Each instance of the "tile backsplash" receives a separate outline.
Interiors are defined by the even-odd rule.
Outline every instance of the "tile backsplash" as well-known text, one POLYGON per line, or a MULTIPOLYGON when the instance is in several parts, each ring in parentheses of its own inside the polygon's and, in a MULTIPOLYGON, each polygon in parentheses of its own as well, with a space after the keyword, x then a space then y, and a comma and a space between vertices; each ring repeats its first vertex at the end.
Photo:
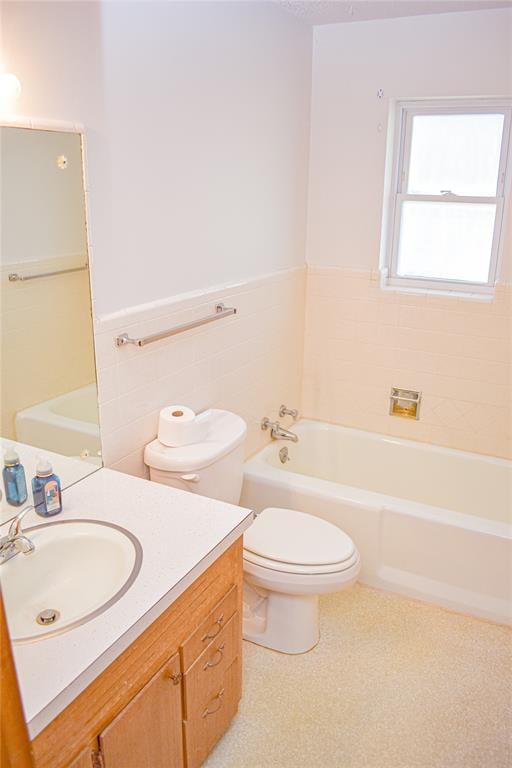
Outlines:
POLYGON ((377 273, 339 268, 311 267, 308 272, 302 409, 305 417, 464 450, 504 457, 512 457, 511 428, 511 344, 512 286, 498 286, 494 300, 486 300, 381 290, 377 273), (420 421, 412 421, 388 415, 391 386, 423 392, 420 421))
POLYGON ((225 408, 237 412, 248 424, 247 456, 253 453, 269 441, 268 433, 260 430, 262 416, 276 417, 281 401, 293 407, 300 407, 304 337, 305 267, 276 273, 239 284, 176 297, 166 301, 135 308, 96 320, 96 347, 103 453, 106 466, 140 476, 146 475, 143 459, 144 445, 156 436, 159 412, 166 404, 183 403, 198 412, 209 407, 225 408), (133 337, 151 334, 212 313, 218 301, 237 308, 236 315, 140 348, 134 346, 116 347, 113 338, 124 331, 133 337))

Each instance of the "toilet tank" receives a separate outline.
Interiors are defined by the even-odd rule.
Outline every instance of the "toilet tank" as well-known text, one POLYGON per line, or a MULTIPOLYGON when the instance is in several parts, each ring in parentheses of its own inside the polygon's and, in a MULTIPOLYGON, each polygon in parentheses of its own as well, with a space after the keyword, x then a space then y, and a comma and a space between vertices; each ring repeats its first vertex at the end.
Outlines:
POLYGON ((156 439, 145 447, 144 460, 150 471, 150 479, 157 482, 212 498, 236 504, 239 503, 243 477, 244 447, 247 429, 244 420, 235 414, 225 410, 211 409, 199 415, 202 425, 203 438, 200 442, 180 447, 167 447, 156 439))

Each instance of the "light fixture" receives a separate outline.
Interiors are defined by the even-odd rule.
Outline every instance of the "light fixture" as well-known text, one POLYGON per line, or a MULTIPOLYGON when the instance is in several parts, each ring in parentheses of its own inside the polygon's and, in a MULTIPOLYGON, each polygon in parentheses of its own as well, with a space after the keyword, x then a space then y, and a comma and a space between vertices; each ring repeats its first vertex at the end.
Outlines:
POLYGON ((19 80, 13 73, 4 73, 0 75, 0 115, 5 116, 10 116, 15 112, 16 104, 21 92, 21 85, 19 80))

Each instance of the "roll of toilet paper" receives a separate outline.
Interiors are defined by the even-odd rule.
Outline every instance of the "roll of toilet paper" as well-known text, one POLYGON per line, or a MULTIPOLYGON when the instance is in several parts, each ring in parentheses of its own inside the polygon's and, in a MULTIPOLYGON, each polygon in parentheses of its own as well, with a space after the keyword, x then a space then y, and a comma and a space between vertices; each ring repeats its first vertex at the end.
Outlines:
POLYGON ((171 447, 179 447, 191 444, 197 442, 200 438, 200 429, 195 412, 191 409, 182 405, 173 405, 165 407, 161 410, 159 418, 158 440, 165 445, 171 447))

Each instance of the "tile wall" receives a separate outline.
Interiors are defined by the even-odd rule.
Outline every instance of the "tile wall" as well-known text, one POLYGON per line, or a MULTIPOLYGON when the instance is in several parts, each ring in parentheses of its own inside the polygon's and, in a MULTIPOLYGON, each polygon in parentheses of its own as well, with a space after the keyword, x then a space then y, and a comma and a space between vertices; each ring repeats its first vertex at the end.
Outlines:
POLYGON ((209 407, 229 408, 241 415, 248 423, 247 455, 254 453, 268 441, 268 433, 260 430, 262 416, 276 417, 282 400, 291 407, 300 407, 304 336, 305 296, 305 267, 276 273, 236 285, 190 294, 98 319, 95 330, 103 452, 106 466, 140 476, 147 475, 143 460, 144 445, 157 435, 158 413, 163 406, 178 403, 185 404, 197 412, 209 407), (146 335, 212 313, 218 300, 237 308, 237 315, 141 348, 130 346, 116 348, 113 338, 125 331, 131 336, 146 335))
POLYGON ((383 291, 379 288, 378 273, 340 268, 310 267, 308 275, 302 410, 305 416, 329 422, 501 457, 512 457, 511 418, 511 373, 512 285, 499 285, 494 301, 383 291), (420 390, 424 396, 419 421, 388 416, 391 386, 420 390))
POLYGON ((305 269, 288 270, 228 287, 192 294, 99 319, 96 323, 96 347, 104 461, 109 467, 144 477, 143 448, 156 435, 159 411, 165 404, 182 403, 198 411, 208 407, 228 408, 240 414, 248 423, 247 457, 269 441, 258 425, 263 415, 276 418, 281 401, 301 409, 304 417, 485 454, 512 458, 511 415, 511 348, 512 286, 499 286, 494 301, 384 291, 380 290, 377 272, 312 267, 305 269), (114 337, 123 331, 137 337, 213 312, 217 300, 237 307, 237 315, 144 348, 114 346, 114 337), (391 386, 421 390, 423 398, 419 422, 388 416, 391 386))

